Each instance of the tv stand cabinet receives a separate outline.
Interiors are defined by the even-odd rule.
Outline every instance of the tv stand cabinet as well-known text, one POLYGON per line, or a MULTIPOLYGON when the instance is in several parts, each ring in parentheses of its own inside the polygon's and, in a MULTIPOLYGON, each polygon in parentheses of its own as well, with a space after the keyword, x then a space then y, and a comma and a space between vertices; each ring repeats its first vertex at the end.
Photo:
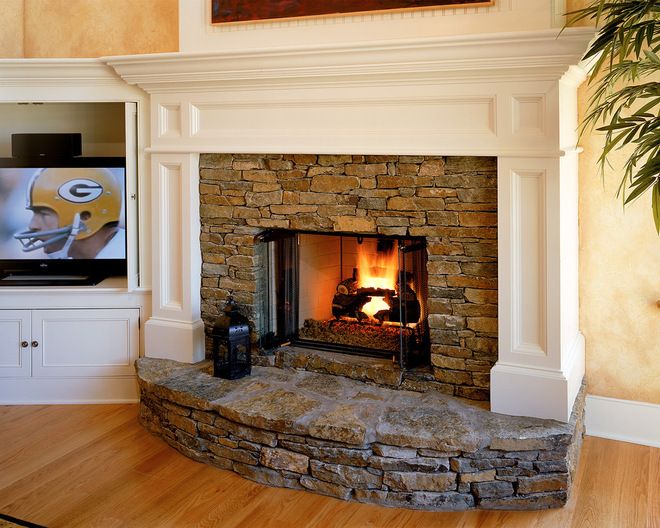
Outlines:
POLYGON ((145 296, 139 293, 129 293, 124 288, 108 287, 111 285, 92 287, 31 288, 3 288, 0 292, 3 299, 0 319, 0 403, 74 403, 135 401, 137 397, 134 367, 135 360, 139 357, 141 316, 146 309, 145 296))
POLYGON ((32 59, 28 60, 0 60, 0 157, 11 157, 11 133, 82 133, 82 157, 124 157, 126 161, 125 218, 127 241, 127 272, 125 276, 109 278, 95 285, 27 285, 0 287, 0 404, 101 403, 138 401, 134 361, 144 353, 142 326, 151 315, 150 184, 148 161, 142 138, 148 137, 148 100, 143 91, 122 81, 109 67, 94 59, 32 59))

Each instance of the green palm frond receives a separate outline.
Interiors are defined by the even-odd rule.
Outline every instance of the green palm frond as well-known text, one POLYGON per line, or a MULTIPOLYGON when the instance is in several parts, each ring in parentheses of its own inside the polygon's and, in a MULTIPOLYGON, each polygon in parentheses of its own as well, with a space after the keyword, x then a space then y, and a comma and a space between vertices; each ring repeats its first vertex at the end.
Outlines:
POLYGON ((617 194, 621 196, 625 205, 647 192, 652 192, 652 209, 656 230, 660 235, 660 162, 659 158, 660 132, 660 28, 657 22, 660 15, 660 3, 656 0, 592 0, 585 8, 569 13, 567 26, 582 20, 592 20, 599 29, 598 33, 583 58, 594 60, 594 65, 589 74, 589 82, 593 87, 587 112, 581 126, 581 133, 595 129, 605 134, 605 144, 599 159, 600 170, 603 174, 611 152, 626 147, 631 148, 632 152, 626 161, 617 194))

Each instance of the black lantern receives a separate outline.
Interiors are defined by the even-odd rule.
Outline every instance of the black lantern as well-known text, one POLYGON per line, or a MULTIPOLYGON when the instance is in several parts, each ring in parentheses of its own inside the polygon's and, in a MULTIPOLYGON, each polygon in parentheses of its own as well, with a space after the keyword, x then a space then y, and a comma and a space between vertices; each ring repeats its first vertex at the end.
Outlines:
POLYGON ((250 334, 248 320, 239 313, 237 305, 230 294, 223 310, 223 314, 219 316, 213 328, 212 335, 212 348, 214 369, 213 376, 226 379, 237 379, 251 374, 251 355, 250 334))

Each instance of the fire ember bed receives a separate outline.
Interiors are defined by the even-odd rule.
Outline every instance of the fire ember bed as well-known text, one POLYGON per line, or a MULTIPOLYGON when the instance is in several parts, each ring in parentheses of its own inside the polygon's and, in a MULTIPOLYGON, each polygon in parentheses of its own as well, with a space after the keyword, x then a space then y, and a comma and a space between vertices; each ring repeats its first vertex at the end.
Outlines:
MULTIPOLYGON (((396 353, 400 350, 401 327, 397 326, 381 326, 373 324, 356 322, 347 320, 335 320, 319 321, 312 319, 307 319, 299 332, 299 337, 306 340, 369 349, 375 348, 381 350, 396 353)), ((403 327, 404 339, 409 339, 412 335, 412 329, 403 327)))

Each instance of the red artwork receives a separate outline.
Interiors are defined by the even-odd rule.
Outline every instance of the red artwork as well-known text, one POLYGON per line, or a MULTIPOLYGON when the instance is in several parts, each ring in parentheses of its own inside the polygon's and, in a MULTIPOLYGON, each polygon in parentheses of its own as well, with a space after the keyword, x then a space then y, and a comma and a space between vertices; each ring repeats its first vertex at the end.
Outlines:
POLYGON ((474 7, 492 5, 494 1, 478 0, 212 0, 212 23, 243 22, 261 20, 350 13, 399 9, 452 7, 467 6, 474 7))

